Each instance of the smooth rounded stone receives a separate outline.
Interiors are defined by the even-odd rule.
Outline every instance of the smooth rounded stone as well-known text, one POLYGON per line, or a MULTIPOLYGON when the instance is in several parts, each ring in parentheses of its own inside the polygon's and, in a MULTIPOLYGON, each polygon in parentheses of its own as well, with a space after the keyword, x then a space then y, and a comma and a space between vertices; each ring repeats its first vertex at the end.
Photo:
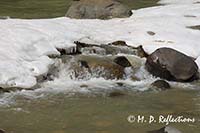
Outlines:
POLYGON ((131 10, 120 2, 115 0, 80 0, 78 1, 73 1, 72 4, 68 10, 66 14, 67 17, 79 19, 105 19, 118 18, 122 18, 131 16, 132 14, 131 10))
POLYGON ((124 72, 124 68, 121 66, 113 62, 109 57, 105 57, 94 55, 80 55, 78 56, 74 56, 73 63, 72 61, 69 68, 75 72, 75 78, 82 79, 94 77, 97 78, 102 77, 106 79, 122 79, 125 73, 124 72))
POLYGON ((146 64, 145 63, 146 68, 152 75, 171 81, 186 82, 190 82, 194 80, 198 79, 198 67, 196 63, 188 56, 182 53, 170 48, 160 48, 147 57, 146 64))
POLYGON ((154 36, 156 33, 152 31, 147 31, 147 32, 150 36, 154 36))
POLYGON ((155 87, 162 90, 166 90, 171 88, 170 84, 166 81, 164 80, 157 80, 150 85, 153 87, 155 87))
POLYGON ((122 56, 118 56, 120 57, 116 57, 114 60, 115 63, 123 67, 130 67, 131 65, 131 64, 126 57, 122 56))
POLYGON ((84 84, 80 85, 81 88, 88 88, 88 85, 84 84))
POLYGON ((148 133, 182 133, 182 132, 175 128, 170 126, 166 126, 168 127, 163 127, 163 128, 156 130, 146 132, 148 133))
POLYGON ((108 45, 121 46, 128 46, 125 41, 124 41, 118 40, 120 41, 116 41, 108 44, 108 45))

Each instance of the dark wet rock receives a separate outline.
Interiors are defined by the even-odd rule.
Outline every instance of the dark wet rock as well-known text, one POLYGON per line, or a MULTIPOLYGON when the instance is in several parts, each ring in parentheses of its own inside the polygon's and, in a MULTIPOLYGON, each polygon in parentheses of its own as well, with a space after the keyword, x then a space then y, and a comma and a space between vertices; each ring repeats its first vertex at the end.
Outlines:
POLYGON ((141 45, 136 48, 137 50, 137 56, 141 57, 141 58, 145 57, 145 58, 149 56, 148 53, 147 54, 141 45))
POLYGON ((117 82, 116 84, 121 87, 124 86, 124 83, 121 82, 117 82))
POLYGON ((0 129, 0 133, 7 133, 4 131, 6 130, 0 129))
POLYGON ((32 90, 34 88, 26 88, 12 87, 6 87, 8 88, 4 87, 0 87, 0 93, 3 93, 12 92, 25 89, 28 90, 32 90))
POLYGON ((89 68, 89 66, 87 62, 82 60, 78 61, 80 62, 81 67, 89 68))
POLYGON ((80 0, 78 1, 73 1, 72 4, 68 10, 66 14, 67 17, 79 19, 103 19, 118 18, 122 18, 131 16, 132 14, 131 10, 120 2, 116 0, 80 0))
POLYGON ((68 49, 61 48, 57 48, 57 49, 60 53, 61 57, 63 55, 74 55, 81 54, 81 51, 75 47, 71 47, 73 48, 66 48, 68 49))
POLYGON ((9 92, 10 92, 10 90, 5 88, 0 87, 0 93, 9 92))
POLYGON ((118 40, 120 41, 116 41, 108 44, 108 45, 121 46, 128 46, 125 41, 122 41, 118 40))
POLYGON ((155 87, 162 90, 166 90, 171 88, 169 83, 167 81, 163 80, 157 80, 150 85, 153 87, 155 87))
POLYGON ((87 47, 99 47, 99 45, 91 44, 89 44, 77 41, 73 41, 75 42, 73 43, 77 45, 77 49, 79 49, 87 47))
POLYGON ((146 132, 148 133, 182 133, 182 132, 175 128, 170 126, 166 126, 168 127, 163 127, 163 128, 156 130, 146 132))
POLYGON ((184 17, 192 18, 196 18, 198 16, 192 15, 184 15, 184 17))
POLYGON ((196 25, 194 26, 188 26, 187 28, 193 29, 196 30, 200 30, 200 25, 196 25))
POLYGON ((162 77, 160 78, 166 79, 172 81, 185 82, 189 82, 198 79, 198 67, 196 63, 189 57, 188 56, 173 49, 169 48, 161 48, 159 49, 158 49, 150 55, 148 57, 145 65, 147 70, 152 74, 157 77, 162 77))
POLYGON ((151 31, 147 31, 148 34, 152 36, 153 36, 157 33, 151 31))
MULTIPOLYGON (((106 44, 102 44, 98 45, 94 44, 89 44, 77 41, 73 42, 77 45, 77 50, 81 52, 85 51, 83 50, 85 49, 89 49, 93 50, 94 53, 103 55, 107 54, 107 55, 111 54, 109 55, 116 55, 120 53, 129 54, 136 55, 138 51, 137 51, 138 49, 137 48, 128 46, 119 41, 120 42, 114 42, 114 46, 112 43, 106 44), (122 43, 120 44, 116 45, 118 44, 116 43, 122 43)), ((91 53, 93 52, 89 52, 87 53, 91 53)))
POLYGON ((131 64, 127 58, 123 56, 118 56, 120 57, 116 57, 114 60, 115 63, 123 67, 131 67, 131 64))
POLYGON ((79 86, 82 88, 87 88, 89 86, 85 84, 84 84, 79 86))
POLYGON ((120 97, 125 95, 123 92, 119 91, 112 91, 114 92, 110 92, 108 96, 111 97, 120 97))

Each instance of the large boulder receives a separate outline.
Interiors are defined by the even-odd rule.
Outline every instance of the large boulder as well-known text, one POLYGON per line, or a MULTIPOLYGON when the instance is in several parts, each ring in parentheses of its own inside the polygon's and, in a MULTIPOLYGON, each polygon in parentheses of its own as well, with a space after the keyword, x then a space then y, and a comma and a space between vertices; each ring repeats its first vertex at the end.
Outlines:
POLYGON ((169 83, 167 81, 163 80, 157 80, 151 84, 151 87, 155 88, 157 90, 164 90, 162 91, 167 90, 171 88, 169 83))
POLYGON ((102 19, 119 18, 128 17, 132 15, 132 13, 130 9, 125 6, 121 3, 117 1, 113 0, 76 0, 76 1, 74 0, 72 4, 68 10, 66 14, 67 17, 79 19, 102 19))
POLYGON ((161 48, 159 49, 158 49, 150 55, 147 58, 146 64, 146 68, 149 72, 155 76, 159 77, 172 81, 187 82, 195 80, 198 78, 198 67, 197 65, 192 58, 188 56, 173 49, 169 48, 161 48))

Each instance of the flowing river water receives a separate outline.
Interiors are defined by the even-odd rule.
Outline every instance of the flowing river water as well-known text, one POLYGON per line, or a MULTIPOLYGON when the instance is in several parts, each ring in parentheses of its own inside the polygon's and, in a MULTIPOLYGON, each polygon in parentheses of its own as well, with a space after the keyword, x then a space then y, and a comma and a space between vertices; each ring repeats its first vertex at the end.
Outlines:
MULTIPOLYGON (((199 81, 191 83, 170 83, 173 89, 165 91, 154 91, 149 89, 149 85, 157 79, 146 72, 143 68, 145 66, 141 66, 137 73, 138 77, 140 77, 140 81, 130 79, 120 80, 106 80, 102 78, 92 78, 88 80, 72 80, 67 78, 65 68, 61 72, 58 78, 41 84, 41 86, 35 90, 25 90, 1 93, 0 96, 0 129, 4 129, 8 133, 124 133, 144 133, 151 130, 159 129, 167 124, 165 123, 154 122, 150 123, 139 123, 136 121, 131 123, 127 120, 130 115, 137 117, 138 115, 143 116, 148 120, 149 116, 154 116, 156 120, 161 115, 166 116, 171 115, 174 117, 182 116, 186 118, 194 118, 196 122, 170 123, 170 125, 178 129, 184 133, 199 133, 200 129, 200 85, 199 81), (123 95, 115 96, 110 96, 111 92, 118 92, 123 93, 123 95)), ((18 17, 24 12, 21 18, 29 18, 27 15, 33 14, 29 17, 35 18, 34 14, 25 12, 26 8, 17 13, 15 8, 11 8, 14 10, 7 10, 16 4, 10 4, 14 1, 8 0, 10 1, 1 0, 1 14, 9 16, 18 17)), ((143 7, 145 2, 147 6, 154 5, 156 1, 141 0, 139 7, 143 7)), ((63 14, 64 7, 61 11, 56 11, 54 15, 44 14, 38 17, 53 17, 63 14)), ((52 1, 52 3, 47 3, 56 6, 60 5, 58 0, 52 1)), ((33 7, 36 14, 40 11, 33 7)), ((17 0, 19 5, 24 2, 17 0)), ((48 12, 50 11, 43 9, 48 12)))
MULTIPOLYGON (((174 118, 181 116, 185 118, 195 119, 195 122, 170 123, 169 125, 175 127, 185 133, 191 132, 194 133, 199 133, 200 127, 200 89, 198 80, 192 83, 182 83, 170 82, 172 89, 165 91, 157 91, 151 89, 150 84, 157 79, 153 77, 144 69, 144 64, 142 64, 135 74, 141 80, 135 80, 128 78, 121 80, 106 80, 102 78, 98 78, 92 77, 79 80, 70 79, 68 64, 60 64, 58 66, 59 72, 57 77, 52 80, 43 82, 37 90, 24 90, 4 93, 0 94, 0 119, 1 117, 0 127, 10 133, 120 133, 124 132, 131 133, 145 133, 150 130, 158 129, 166 125, 166 121, 162 123, 158 118, 161 115, 166 117, 171 114, 174 118), (145 116, 146 122, 128 121, 129 116, 134 116, 138 118, 137 116, 145 116), (153 116, 157 122, 149 123, 149 116, 153 116), (116 95, 111 95, 114 91, 116 95)), ((144 58, 140 60, 144 63, 144 58)))

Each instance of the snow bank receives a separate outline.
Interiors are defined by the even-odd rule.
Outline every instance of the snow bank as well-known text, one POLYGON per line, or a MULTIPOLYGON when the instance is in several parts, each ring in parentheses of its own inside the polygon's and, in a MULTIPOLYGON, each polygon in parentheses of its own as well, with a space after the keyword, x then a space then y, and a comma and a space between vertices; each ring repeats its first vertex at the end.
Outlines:
POLYGON ((162 4, 192 4, 199 3, 199 0, 161 0, 157 3, 162 4))
POLYGON ((186 28, 188 26, 200 25, 200 4, 194 4, 196 0, 187 0, 183 1, 173 0, 163 0, 160 2, 171 4, 169 5, 147 8, 133 11, 133 15, 129 18, 106 20, 79 20, 64 18, 28 20, 14 19, 0 20, 0 61, 1 59, 0 68, 0 86, 7 87, 17 87, 30 88, 36 84, 36 76, 44 74, 48 71, 49 67, 53 62, 47 55, 58 54, 60 53, 55 48, 70 48, 74 46, 73 41, 82 41, 88 43, 94 43, 98 44, 102 43, 106 43, 118 40, 124 40, 130 45, 134 46, 143 45, 149 54, 159 47, 170 47, 178 50, 196 58, 200 56, 200 31, 186 28), (149 31, 154 32, 156 35, 151 35, 147 33, 149 31))

